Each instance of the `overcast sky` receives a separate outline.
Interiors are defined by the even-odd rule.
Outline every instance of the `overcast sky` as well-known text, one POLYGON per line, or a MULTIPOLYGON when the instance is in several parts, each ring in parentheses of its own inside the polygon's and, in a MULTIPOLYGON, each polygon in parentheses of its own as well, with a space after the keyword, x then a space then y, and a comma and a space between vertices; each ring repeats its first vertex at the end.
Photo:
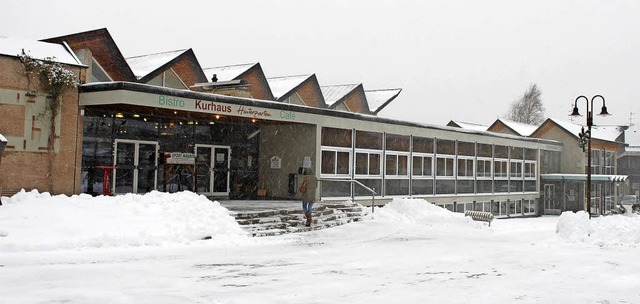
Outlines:
MULTIPOLYGON (((22 1, 3 1, 0 22, 0 36, 40 39, 107 27, 125 57, 188 48, 192 47, 203 68, 260 61, 267 77, 316 73, 321 85, 362 83, 366 89, 403 88, 401 95, 378 116, 443 125, 451 119, 488 124, 505 115, 511 103, 523 94, 532 82, 541 89, 547 116, 566 120, 576 96, 601 94, 605 97, 611 118, 594 118, 594 124, 628 124, 633 110, 635 122, 640 123, 640 1, 585 0, 567 1, 450 1, 382 1, 378 0, 360 1, 334 0, 312 1, 287 0, 283 1, 246 0, 240 1, 87 1, 22 1)), ((595 114, 599 113, 601 101, 595 100, 595 114)), ((580 111, 585 113, 586 105, 581 100, 580 111)), ((584 116, 575 122, 584 123, 584 116)))

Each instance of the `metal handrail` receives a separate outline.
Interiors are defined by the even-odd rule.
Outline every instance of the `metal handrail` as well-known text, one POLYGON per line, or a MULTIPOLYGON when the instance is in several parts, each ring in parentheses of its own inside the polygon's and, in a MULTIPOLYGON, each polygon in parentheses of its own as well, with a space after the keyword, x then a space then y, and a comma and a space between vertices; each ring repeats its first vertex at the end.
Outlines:
MULTIPOLYGON (((371 202, 372 214, 374 211, 374 202, 376 193, 375 188, 371 188, 354 179, 335 179, 323 178, 325 179, 320 179, 320 181, 329 181, 342 182, 346 182, 355 183, 362 187, 366 190, 370 192, 372 195, 372 204, 371 202)), ((351 191, 351 196, 352 202, 354 199, 354 191, 351 191)))

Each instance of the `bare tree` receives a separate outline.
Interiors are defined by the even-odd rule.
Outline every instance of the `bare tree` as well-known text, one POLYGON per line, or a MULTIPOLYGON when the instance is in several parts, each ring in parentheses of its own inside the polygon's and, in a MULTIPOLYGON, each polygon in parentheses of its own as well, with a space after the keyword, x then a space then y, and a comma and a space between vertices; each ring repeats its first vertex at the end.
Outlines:
POLYGON ((541 98, 540 99, 541 93, 536 84, 531 84, 528 90, 524 93, 522 97, 511 104, 511 108, 507 114, 506 118, 513 121, 534 125, 539 125, 544 121, 545 117, 544 113, 545 111, 541 98))

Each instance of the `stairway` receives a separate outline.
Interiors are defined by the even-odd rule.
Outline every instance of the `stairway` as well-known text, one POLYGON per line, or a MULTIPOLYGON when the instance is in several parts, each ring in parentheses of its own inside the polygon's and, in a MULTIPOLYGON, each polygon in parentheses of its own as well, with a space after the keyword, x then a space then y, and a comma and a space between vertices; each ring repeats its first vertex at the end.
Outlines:
POLYGON ((366 208, 360 205, 349 202, 341 203, 315 203, 313 209, 313 222, 311 227, 305 227, 304 224, 306 220, 302 211, 301 207, 293 208, 286 208, 275 210, 249 211, 238 211, 234 212, 235 219, 240 224, 242 228, 249 232, 254 236, 271 236, 292 233, 303 232, 328 228, 362 220, 368 212, 366 208))

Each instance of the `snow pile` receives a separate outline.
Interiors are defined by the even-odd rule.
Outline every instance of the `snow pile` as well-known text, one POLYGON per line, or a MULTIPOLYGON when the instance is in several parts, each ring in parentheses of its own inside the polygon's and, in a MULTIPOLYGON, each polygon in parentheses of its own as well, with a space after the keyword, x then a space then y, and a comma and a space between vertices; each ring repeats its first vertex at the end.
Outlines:
POLYGON ((10 198, 3 197, 0 209, 0 251, 45 250, 90 247, 105 247, 162 245, 176 243, 187 243, 211 236, 214 240, 247 236, 226 208, 222 207, 219 203, 210 201, 206 197, 189 192, 183 192, 171 194, 154 191, 143 195, 131 194, 110 197, 106 196, 93 197, 88 195, 70 196, 60 195, 52 196, 48 193, 26 192, 24 190, 10 198))
POLYGON ((442 226, 457 225, 479 227, 483 227, 482 223, 474 222, 470 217, 466 217, 461 213, 454 213, 446 209, 437 206, 423 199, 394 198, 392 201, 381 208, 377 208, 373 215, 374 219, 384 221, 402 223, 417 224, 431 226, 442 226))
POLYGON ((629 216, 619 215, 614 215, 599 217, 593 217, 590 221, 588 214, 582 210, 576 213, 570 212, 564 212, 560 217, 556 227, 556 231, 559 236, 570 242, 579 243, 590 243, 601 247, 620 246, 630 246, 634 247, 640 245, 640 217, 636 215, 629 216))

